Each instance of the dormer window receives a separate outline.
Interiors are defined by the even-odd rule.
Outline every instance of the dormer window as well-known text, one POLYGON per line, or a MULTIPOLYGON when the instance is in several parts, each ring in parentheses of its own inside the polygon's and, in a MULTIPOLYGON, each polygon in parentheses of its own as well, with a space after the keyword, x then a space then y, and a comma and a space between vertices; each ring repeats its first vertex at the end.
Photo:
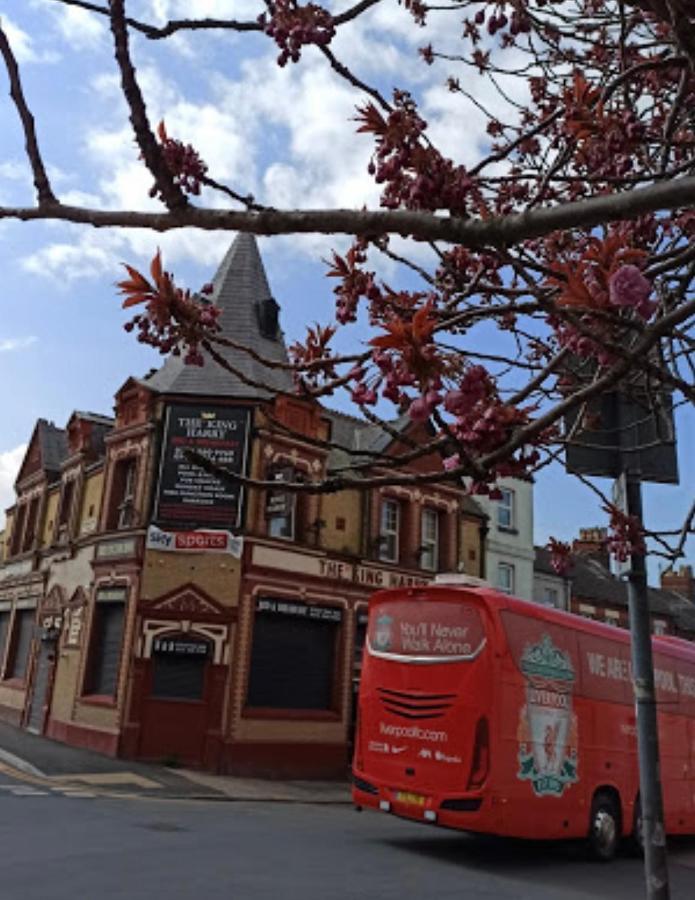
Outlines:
POLYGON ((277 340, 279 336, 279 306, 273 297, 269 297, 264 300, 259 302, 256 307, 261 335, 265 338, 272 340, 277 340))
POLYGON ((124 529, 132 527, 136 524, 135 508, 137 472, 137 458, 133 456, 119 460, 115 463, 111 491, 111 497, 106 525, 108 530, 124 529))
POLYGON ((67 538, 69 534, 71 514, 74 494, 74 478, 63 483, 63 490, 60 502, 60 507, 58 525, 58 536, 61 541, 67 538))

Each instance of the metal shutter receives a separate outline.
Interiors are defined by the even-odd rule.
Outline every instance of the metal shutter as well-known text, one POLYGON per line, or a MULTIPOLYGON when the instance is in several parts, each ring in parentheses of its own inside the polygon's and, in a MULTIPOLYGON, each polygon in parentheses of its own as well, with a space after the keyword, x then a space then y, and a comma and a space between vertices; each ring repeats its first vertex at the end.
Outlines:
POLYGON ((34 632, 34 621, 36 613, 34 609, 18 610, 15 615, 15 639, 13 657, 10 665, 11 671, 7 676, 23 680, 26 676, 30 650, 34 632))
POLYGON ((108 696, 113 696, 116 692, 124 626, 124 602, 97 602, 95 606, 93 633, 91 672, 88 688, 90 693, 108 696))
POLYGON ((257 612, 255 620, 247 702, 249 706, 285 709, 331 709, 332 699, 335 648, 338 626, 333 622, 300 619, 257 612))

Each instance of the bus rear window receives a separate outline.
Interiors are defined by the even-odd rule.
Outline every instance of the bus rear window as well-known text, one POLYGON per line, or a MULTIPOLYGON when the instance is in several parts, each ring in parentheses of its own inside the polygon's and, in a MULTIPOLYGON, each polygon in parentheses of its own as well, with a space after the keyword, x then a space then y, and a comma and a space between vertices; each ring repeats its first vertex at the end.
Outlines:
POLYGON ((471 660, 478 655, 485 643, 485 633, 482 617, 476 604, 467 600, 421 599, 404 598, 391 600, 387 599, 373 604, 370 610, 367 639, 368 651, 375 656, 410 661, 437 662, 471 660))

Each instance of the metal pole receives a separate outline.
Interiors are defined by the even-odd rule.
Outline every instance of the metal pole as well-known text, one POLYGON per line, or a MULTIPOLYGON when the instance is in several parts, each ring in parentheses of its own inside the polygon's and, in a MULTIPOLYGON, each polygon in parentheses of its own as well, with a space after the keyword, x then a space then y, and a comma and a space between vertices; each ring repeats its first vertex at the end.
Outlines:
MULTIPOLYGON (((627 584, 628 592, 633 679, 636 708, 641 810, 647 900, 666 900, 670 898, 662 793, 659 762, 659 745, 649 606, 648 600, 645 556, 633 554, 627 584)), ((626 474, 626 513, 642 521, 641 483, 638 476, 626 474)))

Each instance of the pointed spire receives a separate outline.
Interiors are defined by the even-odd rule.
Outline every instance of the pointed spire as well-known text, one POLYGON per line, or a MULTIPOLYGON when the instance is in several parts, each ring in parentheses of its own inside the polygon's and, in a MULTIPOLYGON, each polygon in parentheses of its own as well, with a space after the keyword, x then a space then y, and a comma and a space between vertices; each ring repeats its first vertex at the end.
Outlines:
MULTIPOLYGON (((249 234, 239 233, 227 251, 213 279, 213 290, 210 300, 221 309, 221 334, 253 350, 261 357, 276 362, 287 362, 287 352, 281 329, 272 329, 273 309, 277 317, 277 305, 273 299, 255 237, 249 234)), ((210 358, 206 358, 203 367, 185 365, 181 357, 170 356, 161 368, 144 382, 149 388, 162 393, 197 395, 258 399, 265 398, 280 390, 292 390, 292 379, 286 370, 268 369, 245 352, 228 348, 220 348, 220 352, 231 365, 252 381, 268 386, 269 390, 244 383, 243 379, 231 374, 210 358)))

